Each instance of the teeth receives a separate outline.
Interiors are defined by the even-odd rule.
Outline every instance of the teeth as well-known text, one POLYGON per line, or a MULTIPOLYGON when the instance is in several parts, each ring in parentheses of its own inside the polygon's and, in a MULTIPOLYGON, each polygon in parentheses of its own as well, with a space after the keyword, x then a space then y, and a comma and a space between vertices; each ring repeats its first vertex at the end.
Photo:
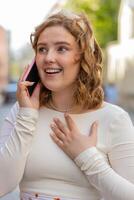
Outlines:
POLYGON ((62 71, 62 69, 50 68, 44 70, 46 71, 44 72, 49 73, 58 73, 62 71))

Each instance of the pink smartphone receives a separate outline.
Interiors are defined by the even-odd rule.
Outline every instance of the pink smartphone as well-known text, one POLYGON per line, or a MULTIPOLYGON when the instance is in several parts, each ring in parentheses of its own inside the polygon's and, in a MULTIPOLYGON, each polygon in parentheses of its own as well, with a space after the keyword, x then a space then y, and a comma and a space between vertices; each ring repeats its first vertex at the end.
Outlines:
POLYGON ((33 85, 28 87, 28 91, 30 96, 31 96, 35 88, 38 83, 39 81, 40 83, 40 78, 38 72, 35 60, 34 59, 27 69, 24 75, 23 76, 22 80, 33 82, 35 83, 33 85))

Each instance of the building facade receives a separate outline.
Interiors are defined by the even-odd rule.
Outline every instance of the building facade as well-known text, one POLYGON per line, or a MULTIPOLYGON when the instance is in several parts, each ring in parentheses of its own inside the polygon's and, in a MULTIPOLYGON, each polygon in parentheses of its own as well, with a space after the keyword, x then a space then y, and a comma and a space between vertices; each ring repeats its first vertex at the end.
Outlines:
POLYGON ((9 51, 8 45, 9 47, 8 42, 8 33, 4 28, 0 26, 0 93, 2 92, 6 85, 8 81, 8 72, 9 66, 8 67, 9 60, 8 50, 9 51))
POLYGON ((131 110, 134 110, 134 91, 133 87, 134 83, 134 77, 133 79, 134 73, 134 0, 122 0, 121 3, 119 12, 118 23, 118 41, 112 43, 108 45, 107 50, 107 81, 110 82, 114 83, 118 88, 119 94, 119 104, 131 110))

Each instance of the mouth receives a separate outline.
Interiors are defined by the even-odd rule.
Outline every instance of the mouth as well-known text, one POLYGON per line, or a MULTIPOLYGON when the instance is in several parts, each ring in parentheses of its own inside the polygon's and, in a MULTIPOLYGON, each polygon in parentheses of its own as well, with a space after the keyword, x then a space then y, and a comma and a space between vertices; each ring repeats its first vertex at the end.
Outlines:
POLYGON ((50 74, 57 74, 61 72, 62 71, 64 70, 61 68, 47 68, 43 71, 45 71, 45 73, 50 74))

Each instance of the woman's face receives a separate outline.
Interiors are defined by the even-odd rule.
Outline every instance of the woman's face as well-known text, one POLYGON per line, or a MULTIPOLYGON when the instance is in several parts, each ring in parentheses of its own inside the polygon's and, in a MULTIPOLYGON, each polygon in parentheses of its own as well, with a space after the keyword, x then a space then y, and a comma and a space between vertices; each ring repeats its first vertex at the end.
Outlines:
POLYGON ((54 92, 61 91, 65 91, 65 93, 68 89, 70 91, 74 89, 75 83, 76 80, 80 69, 80 57, 79 48, 77 43, 75 40, 74 36, 69 33, 64 27, 60 26, 56 25, 58 26, 47 27, 40 35, 37 44, 37 46, 36 61, 40 77, 42 82, 45 87, 54 92))

